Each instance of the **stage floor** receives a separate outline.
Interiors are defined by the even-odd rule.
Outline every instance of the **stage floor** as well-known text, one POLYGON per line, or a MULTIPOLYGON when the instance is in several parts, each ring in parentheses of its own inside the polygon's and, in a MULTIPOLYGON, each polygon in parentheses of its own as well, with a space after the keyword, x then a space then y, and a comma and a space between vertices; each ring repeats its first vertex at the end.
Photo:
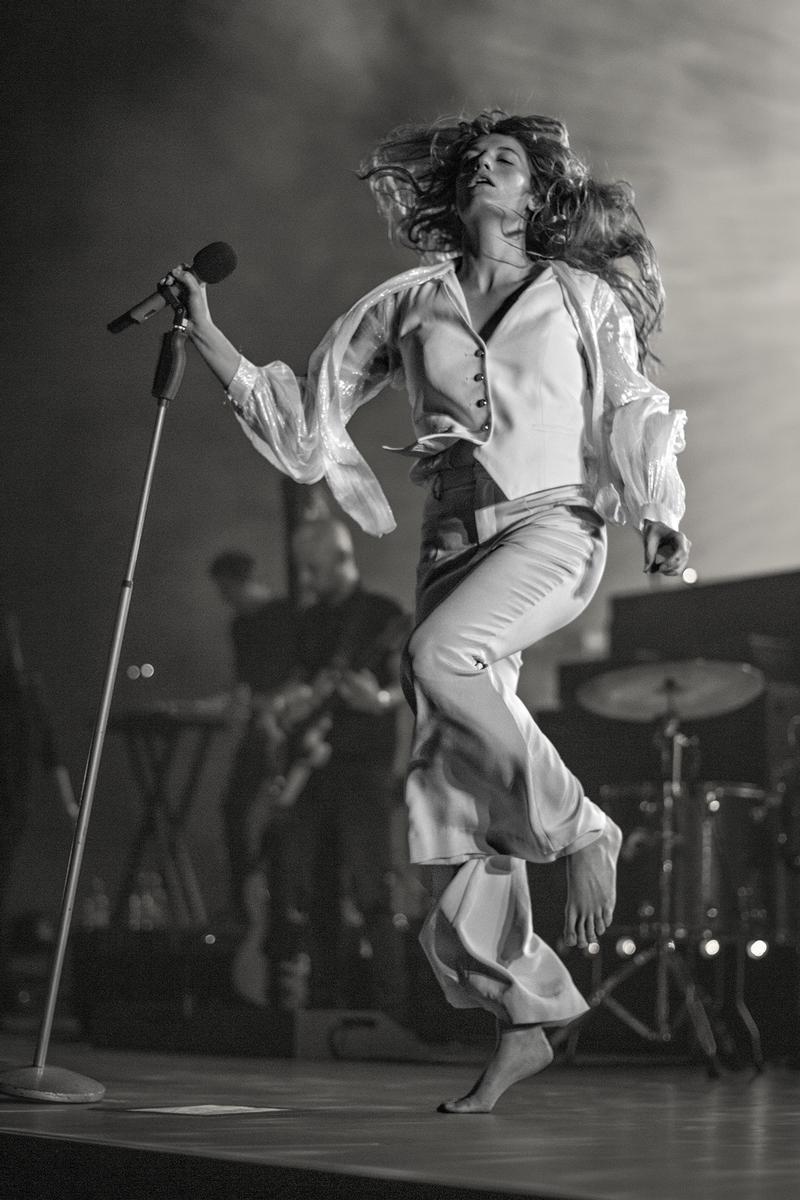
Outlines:
MULTIPOLYGON (((772 1065, 760 1076, 744 1070, 711 1081, 700 1066, 556 1064, 540 1077, 516 1085, 490 1115, 455 1117, 435 1113, 437 1102, 466 1090, 478 1073, 474 1065, 246 1059, 100 1050, 76 1044, 51 1045, 48 1064, 73 1069, 102 1082, 108 1088, 102 1101, 88 1105, 38 1104, 0 1097, 0 1196, 5 1200, 103 1196, 164 1198, 247 1197, 403 1198, 533 1196, 580 1200, 770 1200, 800 1195, 800 1071, 772 1065)), ((0 1036, 2 1066, 22 1066, 32 1060, 33 1043, 26 1038, 0 1036)))

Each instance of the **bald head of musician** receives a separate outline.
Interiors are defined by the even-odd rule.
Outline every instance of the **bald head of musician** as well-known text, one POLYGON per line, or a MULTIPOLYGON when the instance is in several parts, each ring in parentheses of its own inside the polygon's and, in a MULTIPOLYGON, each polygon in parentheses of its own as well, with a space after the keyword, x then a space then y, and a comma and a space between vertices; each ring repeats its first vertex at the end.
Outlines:
POLYGON ((345 523, 329 518, 303 521, 295 530, 292 539, 292 547, 301 603, 305 607, 317 602, 335 606, 348 598, 359 584, 359 574, 351 535, 345 523))
POLYGON ((228 550, 217 555, 212 561, 209 567, 209 574, 216 585, 222 599, 237 613, 244 613, 256 611, 272 598, 271 589, 257 576, 255 559, 247 553, 239 550, 228 550))

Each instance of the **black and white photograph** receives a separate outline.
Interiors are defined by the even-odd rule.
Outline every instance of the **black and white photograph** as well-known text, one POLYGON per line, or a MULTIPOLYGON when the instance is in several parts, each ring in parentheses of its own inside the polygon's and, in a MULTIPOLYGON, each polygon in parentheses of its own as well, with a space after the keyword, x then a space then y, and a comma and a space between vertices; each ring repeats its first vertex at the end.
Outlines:
POLYGON ((0 1197, 4 1200, 318 1200, 788 1200, 800 1190, 800 339, 800 10, 789 0, 173 0, 10 0, 1 19, 5 132, 0 544, 0 1197))

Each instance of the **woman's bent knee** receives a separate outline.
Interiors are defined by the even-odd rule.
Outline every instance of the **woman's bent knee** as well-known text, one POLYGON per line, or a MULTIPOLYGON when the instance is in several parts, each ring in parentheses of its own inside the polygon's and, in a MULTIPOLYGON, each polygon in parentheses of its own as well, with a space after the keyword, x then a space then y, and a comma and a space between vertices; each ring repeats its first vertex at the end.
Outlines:
POLYGON ((423 622, 412 635, 406 649, 406 664, 409 675, 417 680, 430 682, 454 675, 460 676, 473 674, 485 669, 487 663, 480 649, 467 645, 465 641, 454 641, 453 631, 447 631, 428 622, 423 622))

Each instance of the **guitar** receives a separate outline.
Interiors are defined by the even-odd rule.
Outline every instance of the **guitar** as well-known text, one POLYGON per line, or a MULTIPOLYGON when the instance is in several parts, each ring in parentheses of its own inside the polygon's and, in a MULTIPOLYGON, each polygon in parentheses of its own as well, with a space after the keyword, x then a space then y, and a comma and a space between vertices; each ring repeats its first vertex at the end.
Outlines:
MULTIPOLYGON (((236 992, 251 1003, 265 1008, 269 1002, 269 964, 264 945, 268 932, 269 885, 265 868, 258 856, 267 828, 276 813, 288 811, 298 801, 314 773, 328 765, 332 752, 329 736, 333 727, 332 703, 349 674, 348 658, 341 644, 336 655, 311 683, 292 681, 268 696, 254 697, 253 703, 266 738, 271 738, 271 751, 293 738, 295 751, 284 772, 268 781, 252 805, 248 818, 248 840, 255 864, 243 882, 242 891, 249 922, 246 932, 234 954, 231 969, 232 984, 236 992)), ((371 646, 365 669, 377 668, 388 652, 398 650, 407 633, 407 618, 403 616, 390 622, 371 646)))
POLYGON ((43 682, 37 672, 30 676, 30 691, 39 743, 38 753, 42 768, 52 781, 64 811, 71 822, 76 823, 79 813, 79 806, 76 800, 71 779, 60 750, 54 725, 45 699, 43 682))
MULTIPOLYGON (((248 919, 247 929, 234 954, 231 965, 231 981, 236 993, 256 1006, 265 1007, 269 1004, 269 962, 263 947, 269 930, 268 913, 270 896, 268 880, 263 864, 257 863, 248 873, 242 885, 242 896, 248 919)), ((290 809, 300 797, 314 772, 326 765, 330 758, 332 748, 326 737, 332 726, 332 719, 324 713, 308 726, 302 737, 302 753, 293 760, 286 773, 275 778, 269 785, 265 801, 254 803, 248 822, 251 844, 259 844, 276 810, 290 809)))
POLYGON ((7 613, 3 617, 3 675, 8 674, 6 682, 12 689, 12 694, 16 697, 23 723, 25 745, 19 748, 28 755, 30 762, 38 762, 45 775, 53 784, 64 811, 72 823, 76 822, 79 810, 69 773, 59 746, 55 726, 47 699, 43 678, 39 672, 28 669, 24 659, 18 620, 15 614, 7 613))

